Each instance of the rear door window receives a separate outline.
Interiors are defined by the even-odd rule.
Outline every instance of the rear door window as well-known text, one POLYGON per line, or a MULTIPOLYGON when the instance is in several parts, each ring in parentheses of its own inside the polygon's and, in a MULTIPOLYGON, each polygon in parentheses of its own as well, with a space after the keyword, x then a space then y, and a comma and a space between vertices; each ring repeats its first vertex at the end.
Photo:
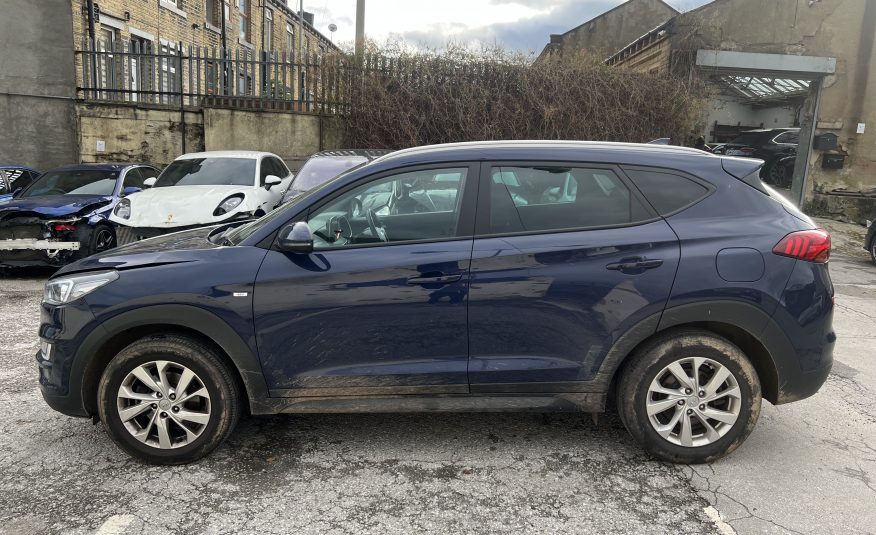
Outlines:
POLYGON ((490 227, 492 233, 526 232, 609 226, 627 224, 647 219, 648 215, 646 210, 618 176, 610 169, 553 166, 541 167, 496 166, 491 169, 490 196, 490 227))
POLYGON ((710 191, 707 187, 683 176, 663 171, 625 168, 624 170, 659 214, 663 216, 669 215, 695 203, 707 196, 710 191))

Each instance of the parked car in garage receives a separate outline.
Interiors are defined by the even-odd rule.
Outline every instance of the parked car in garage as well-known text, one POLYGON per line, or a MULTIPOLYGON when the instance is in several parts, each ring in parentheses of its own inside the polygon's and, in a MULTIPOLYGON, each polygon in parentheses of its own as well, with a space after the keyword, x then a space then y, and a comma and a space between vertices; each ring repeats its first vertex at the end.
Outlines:
POLYGON ((106 217, 121 199, 148 186, 148 181, 155 178, 159 172, 155 167, 142 164, 78 164, 56 168, 45 173, 9 200, 0 204, 0 266, 48 265, 55 266, 112 248, 116 245, 116 235, 106 217))
POLYGON ((181 155, 165 168, 151 189, 127 197, 115 207, 109 219, 117 225, 120 243, 126 243, 190 228, 241 219, 260 217, 278 205, 292 178, 292 174, 282 160, 276 154, 254 151, 211 151, 181 155))
POLYGON ((755 158, 762 159, 765 163, 761 171, 761 177, 767 182, 775 185, 779 185, 786 180, 785 175, 786 167, 778 164, 780 159, 796 155, 799 142, 799 128, 777 128, 770 129, 746 131, 723 147, 723 155, 755 158))
POLYGON ((392 152, 388 150, 376 149, 345 149, 318 152, 308 158, 296 174, 290 186, 283 197, 283 202, 315 188, 336 177, 342 173, 392 152))
POLYGON ((179 464, 201 458, 227 438, 243 413, 524 410, 601 412, 612 398, 627 429, 653 456, 675 462, 708 462, 736 449, 753 430, 764 397, 776 406, 814 395, 832 367, 834 299, 828 268, 831 236, 759 179, 760 160, 722 157, 689 148, 588 142, 479 142, 400 150, 293 199, 260 219, 189 230, 122 247, 69 265, 47 281, 42 305, 41 348, 36 357, 43 397, 54 408, 69 415, 99 418, 113 441, 129 454, 152 463, 179 464))
POLYGON ((15 193, 22 190, 35 180, 41 173, 37 171, 26 167, 12 165, 0 166, 0 202, 6 201, 12 198, 15 193))

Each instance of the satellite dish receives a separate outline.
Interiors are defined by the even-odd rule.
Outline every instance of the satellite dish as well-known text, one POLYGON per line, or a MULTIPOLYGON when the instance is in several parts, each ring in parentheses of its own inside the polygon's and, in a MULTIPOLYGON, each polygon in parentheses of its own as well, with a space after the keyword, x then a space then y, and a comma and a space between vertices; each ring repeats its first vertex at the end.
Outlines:
POLYGON ((328 28, 330 32, 335 32, 337 29, 337 25, 333 23, 332 23, 328 25, 328 28))

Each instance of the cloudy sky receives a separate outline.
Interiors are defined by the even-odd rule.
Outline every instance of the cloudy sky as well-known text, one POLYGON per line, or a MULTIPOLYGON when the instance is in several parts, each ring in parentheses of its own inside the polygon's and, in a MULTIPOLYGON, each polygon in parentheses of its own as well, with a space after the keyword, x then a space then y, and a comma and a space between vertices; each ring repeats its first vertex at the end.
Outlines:
MULTIPOLYGON (((625 0, 366 0, 366 35, 379 41, 398 38, 417 46, 439 46, 450 40, 463 43, 491 45, 497 43, 511 49, 537 53, 545 46, 551 33, 562 33, 622 3, 625 0)), ((304 10, 315 13, 315 27, 328 36, 328 25, 333 22, 338 28, 334 35, 335 43, 352 43, 355 31, 355 0, 304 0, 304 10)), ((710 0, 668 0, 669 4, 683 11, 705 4, 710 0)), ((297 10, 299 0, 288 0, 290 6, 297 10)))

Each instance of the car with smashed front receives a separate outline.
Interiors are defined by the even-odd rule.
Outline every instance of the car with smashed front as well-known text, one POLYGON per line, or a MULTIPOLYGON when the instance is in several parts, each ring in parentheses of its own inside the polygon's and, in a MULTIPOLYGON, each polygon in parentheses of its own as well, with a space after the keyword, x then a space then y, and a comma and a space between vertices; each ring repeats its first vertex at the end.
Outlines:
POLYGON ((210 151, 181 155, 165 168, 150 189, 127 197, 115 206, 108 218, 117 226, 119 243, 123 244, 178 231, 230 221, 260 217, 278 205, 293 176, 284 162, 274 153, 255 151, 210 151))
POLYGON ((464 143, 405 149, 357 168, 251 222, 226 224, 174 233, 92 256, 65 267, 45 283, 37 359, 41 392, 50 406, 68 415, 99 419, 113 442, 133 456, 152 463, 177 464, 202 458, 229 436, 241 415, 314 412, 490 411, 496 410, 601 412, 613 404, 631 435, 656 458, 685 463, 709 462, 736 449, 754 429, 764 399, 778 406, 814 395, 825 381, 832 365, 834 292, 829 275, 830 236, 758 178, 761 161, 718 156, 680 147, 606 143, 533 141, 464 143))
POLYGON ((155 167, 143 164, 75 164, 52 169, 16 193, 14 197, 0 204, 0 266, 10 267, 23 266, 59 266, 83 257, 110 249, 116 245, 115 233, 107 218, 112 209, 126 196, 146 188, 159 172, 155 167))
POLYGON ((13 198, 15 194, 19 192, 39 177, 40 172, 30 168, 16 165, 0 165, 0 202, 8 201, 13 198))

